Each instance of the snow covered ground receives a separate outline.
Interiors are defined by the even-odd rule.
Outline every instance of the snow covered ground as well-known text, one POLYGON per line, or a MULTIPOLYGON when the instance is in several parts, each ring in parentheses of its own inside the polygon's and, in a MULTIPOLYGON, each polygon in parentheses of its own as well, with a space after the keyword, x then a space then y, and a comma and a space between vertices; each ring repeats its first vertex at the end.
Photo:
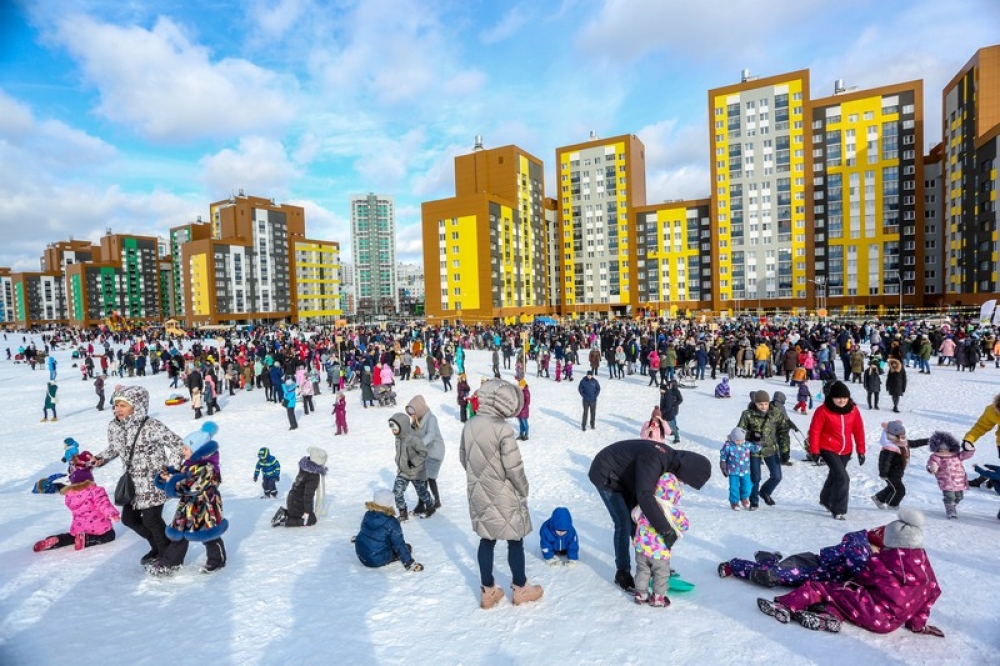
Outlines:
MULTIPOLYGON (((674 549, 673 566, 697 589, 673 595, 670 609, 638 607, 613 586, 612 522, 586 475, 593 455, 610 442, 635 437, 658 397, 640 374, 612 381, 602 368, 597 430, 580 433, 578 384, 534 378, 535 364, 529 361, 531 438, 520 444, 531 489, 529 503, 536 529, 558 505, 570 507, 581 539, 581 566, 550 568, 540 558, 536 531, 526 539, 529 580, 545 587, 542 601, 519 608, 507 601, 492 611, 478 610, 477 538, 471 529, 458 450, 460 425, 454 396, 423 380, 400 383, 399 407, 421 392, 439 418, 449 451, 440 479, 444 507, 432 518, 404 523, 404 533, 426 571, 413 574, 396 565, 369 571, 358 562, 350 542, 374 489, 392 486, 394 442, 386 423, 394 408, 361 409, 359 392, 348 392, 350 436, 334 437, 331 393, 317 397, 318 413, 299 417, 300 429, 290 433, 283 408, 265 402, 262 390, 223 397, 219 423, 229 566, 211 577, 198 573, 205 549, 193 543, 185 569, 172 579, 150 579, 137 564, 147 545, 119 523, 115 543, 75 552, 72 548, 34 554, 31 545, 46 535, 68 530, 71 518, 59 495, 32 495, 33 481, 61 470, 62 440, 71 435, 92 453, 104 448, 110 410, 96 412, 92 381, 82 382, 68 351, 59 351, 59 422, 39 423, 48 373, 0 360, 0 387, 6 399, 0 478, 0 664, 174 663, 180 659, 223 664, 340 663, 351 664, 632 664, 661 658, 672 663, 923 664, 994 662, 1000 649, 1000 604, 996 596, 1000 498, 991 491, 971 489, 956 521, 946 521, 937 484, 924 470, 928 450, 916 450, 906 476, 907 504, 927 512, 926 545, 943 591, 930 619, 948 635, 945 640, 900 631, 883 637, 847 625, 839 636, 781 625, 757 611, 755 600, 769 591, 716 575, 717 562, 764 548, 793 553, 837 543, 843 533, 888 522, 895 516, 874 506, 868 497, 881 487, 876 467, 879 422, 891 418, 884 392, 881 412, 862 410, 871 449, 866 467, 851 463, 851 508, 846 522, 834 521, 816 502, 825 471, 805 463, 799 450, 775 495, 778 505, 750 513, 729 510, 725 481, 717 471, 718 449, 754 389, 787 390, 782 380, 733 380, 733 400, 715 400, 709 380, 685 391, 679 420, 684 448, 703 453, 713 461, 714 476, 700 492, 688 490, 681 504, 693 527, 674 549), (328 515, 310 529, 272 529, 268 522, 280 502, 262 499, 252 477, 258 447, 267 445, 279 457, 284 471, 279 488, 282 501, 307 446, 322 446, 329 452, 328 515)), ((930 377, 911 372, 901 416, 912 438, 945 428, 960 438, 997 391, 1000 371, 990 366, 971 375, 933 366, 930 377)), ((165 374, 131 380, 151 390, 153 414, 183 436, 197 428, 190 408, 163 406, 170 391, 165 374)), ((466 368, 474 389, 489 371, 489 354, 471 351, 466 368)), ((96 480, 111 492, 122 468, 118 462, 96 471, 96 480)), ((974 462, 997 462, 992 435, 982 438, 974 462)), ((504 545, 497 549, 497 582, 510 588, 504 545)), ((20 345, 20 336, 9 335, 3 347, 20 345)), ((851 386, 856 400, 865 403, 860 385, 851 386)), ((805 430, 808 417, 791 416, 805 430)))

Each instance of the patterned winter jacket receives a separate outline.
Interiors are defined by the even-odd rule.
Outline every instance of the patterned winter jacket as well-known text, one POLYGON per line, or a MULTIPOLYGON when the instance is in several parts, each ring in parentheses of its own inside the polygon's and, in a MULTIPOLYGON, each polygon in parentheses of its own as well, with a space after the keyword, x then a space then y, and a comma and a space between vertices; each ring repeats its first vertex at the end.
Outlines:
POLYGON ((180 499, 173 518, 166 530, 167 537, 174 541, 186 540, 204 542, 219 538, 228 529, 228 521, 223 518, 223 503, 217 486, 222 482, 219 467, 218 444, 214 441, 210 441, 200 447, 184 462, 180 471, 172 470, 168 479, 156 477, 156 486, 171 497, 180 499))
POLYGON ((110 501, 104 488, 89 480, 80 483, 64 486, 59 492, 65 496, 64 502, 73 515, 70 533, 74 536, 81 534, 101 535, 112 529, 112 522, 120 519, 120 514, 110 501))
POLYGON ((533 530, 527 503, 529 487, 514 431, 506 420, 519 412, 523 405, 523 397, 518 386, 502 380, 490 379, 478 389, 478 411, 476 416, 465 424, 461 436, 460 461, 467 474, 467 489, 470 515, 475 532, 482 538, 497 540, 521 540, 533 530))
POLYGON ((745 476, 750 474, 750 458, 752 454, 761 451, 760 445, 747 440, 739 444, 727 439, 720 451, 720 463, 726 475, 739 476, 745 476))
POLYGON ((926 469, 930 473, 935 475, 940 489, 944 491, 963 491, 968 489, 968 480, 963 461, 974 456, 974 451, 962 451, 958 453, 944 452, 933 453, 929 458, 926 469))
MULTIPOLYGON (((680 500, 682 492, 677 477, 670 473, 664 473, 658 482, 654 494, 657 504, 673 530, 677 538, 681 538, 690 526, 688 517, 675 506, 680 500)), ((632 517, 636 524, 636 529, 633 542, 637 555, 649 557, 653 559, 669 561, 674 539, 670 539, 670 546, 650 523, 638 505, 632 510, 632 517)))
POLYGON ((183 440, 156 418, 148 418, 149 395, 147 389, 137 386, 125 386, 115 394, 125 396, 134 407, 133 414, 122 420, 112 419, 108 427, 108 447, 96 456, 103 464, 118 457, 122 457, 123 469, 129 473, 135 485, 134 509, 141 510, 164 504, 167 499, 166 494, 154 485, 154 479, 165 467, 181 465, 183 440), (133 440, 135 440, 134 450, 129 458, 133 440))
POLYGON ((767 457, 778 454, 782 448, 787 448, 788 435, 791 425, 789 419, 785 413, 771 405, 765 414, 752 403, 742 413, 737 426, 747 431, 747 441, 754 441, 759 445, 758 449, 760 457, 767 457), (759 439, 754 439, 755 434, 759 439))

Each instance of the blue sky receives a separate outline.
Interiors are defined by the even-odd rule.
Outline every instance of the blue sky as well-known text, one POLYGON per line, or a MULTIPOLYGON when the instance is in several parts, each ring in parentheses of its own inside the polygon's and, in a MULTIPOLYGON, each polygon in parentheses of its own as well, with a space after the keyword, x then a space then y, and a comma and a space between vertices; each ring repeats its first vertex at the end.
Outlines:
POLYGON ((585 141, 592 130, 603 136, 634 133, 646 144, 648 202, 709 195, 707 89, 737 82, 742 67, 762 76, 810 67, 814 97, 831 94, 835 78, 862 88, 924 78, 927 143, 940 139, 940 89, 979 47, 1000 43, 1000 0, 579 0, 507 2, 468 0, 206 0, 202 1, 0 0, 0 266, 35 271, 45 243, 69 238, 97 240, 104 231, 165 235, 169 228, 208 214, 208 204, 238 190, 304 206, 309 236, 339 241, 349 259, 349 195, 373 191, 396 197, 400 260, 420 261, 420 202, 453 195, 453 157, 470 151, 475 134, 483 134, 487 148, 515 143, 545 161, 550 193, 555 147, 585 141))

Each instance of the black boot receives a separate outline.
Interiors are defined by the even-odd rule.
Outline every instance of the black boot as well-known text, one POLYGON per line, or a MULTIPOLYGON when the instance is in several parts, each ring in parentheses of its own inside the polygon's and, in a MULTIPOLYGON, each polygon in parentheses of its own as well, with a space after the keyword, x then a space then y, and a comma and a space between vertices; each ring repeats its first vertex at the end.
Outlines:
POLYGON ((436 479, 429 479, 428 483, 429 485, 429 489, 434 499, 433 509, 437 509, 441 508, 440 496, 436 479))
POLYGON ((986 477, 978 476, 977 478, 972 480, 968 481, 968 486, 978 488, 986 481, 986 477))
POLYGON ((627 592, 634 592, 634 580, 632 574, 627 570, 618 570, 615 575, 615 583, 621 588, 627 592))
POLYGON ((399 518, 400 522, 406 522, 408 519, 408 511, 405 507, 399 510, 399 518))
POLYGON ((414 508, 413 513, 414 515, 419 516, 423 515, 425 511, 425 505, 422 499, 418 501, 418 505, 414 508))

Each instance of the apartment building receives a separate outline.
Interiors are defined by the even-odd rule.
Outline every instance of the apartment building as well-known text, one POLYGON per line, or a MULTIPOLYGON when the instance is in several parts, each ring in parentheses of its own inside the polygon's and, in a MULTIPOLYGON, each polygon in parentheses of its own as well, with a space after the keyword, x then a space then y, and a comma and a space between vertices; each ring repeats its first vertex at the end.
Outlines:
POLYGON ((213 224, 202 222, 200 215, 196 222, 170 228, 169 237, 170 258, 172 266, 171 278, 172 284, 171 292, 172 304, 168 314, 172 317, 181 318, 186 317, 185 302, 185 294, 190 286, 185 281, 186 272, 182 263, 182 253, 181 249, 184 244, 192 241, 209 239, 213 237, 213 224))
POLYGON ((351 198, 351 235, 355 277, 354 281, 357 298, 356 306, 359 314, 378 316, 393 314, 399 309, 395 270, 396 258, 396 228, 394 203, 392 197, 371 193, 363 195, 356 195, 351 198))
MULTIPOLYGON (((842 311, 884 313, 922 304, 924 289, 924 226, 923 105, 923 81, 913 81, 864 90, 847 90, 839 80, 832 96, 812 99, 810 114, 810 146, 812 162, 811 207, 814 259, 811 266, 796 255, 794 270, 794 291, 801 292, 807 279, 822 287, 830 307, 842 311)), ((794 237, 796 251, 805 234, 796 229, 794 237)))
POLYGON ((560 313, 574 317, 587 315, 610 316, 626 316, 631 314, 638 301, 637 274, 637 245, 629 210, 646 204, 645 147, 636 135, 622 135, 600 140, 592 132, 590 141, 556 148, 556 195, 558 218, 556 233, 560 236, 561 246, 551 262, 559 264, 562 280, 560 313))
POLYGON ((924 202, 923 241, 924 258, 922 266, 924 279, 924 303, 944 306, 945 263, 946 255, 943 242, 945 215, 943 177, 944 143, 937 143, 924 158, 924 202))
POLYGON ((546 276, 546 233, 543 209, 544 177, 542 161, 514 145, 485 150, 479 137, 472 154, 455 157, 456 197, 424 203, 422 207, 426 312, 428 319, 482 321, 526 319, 548 312, 546 276))
POLYGON ((18 328, 30 328, 34 326, 63 325, 68 323, 66 307, 65 280, 62 272, 57 270, 44 272, 22 272, 10 274, 13 319, 11 323, 18 328))
POLYGON ((942 176, 944 190, 945 298, 949 304, 976 304, 995 298, 998 291, 997 218, 998 154, 1000 150, 1000 44, 979 50, 943 89, 942 133, 944 148, 942 176))
POLYGON ((762 78, 754 77, 745 69, 739 83, 709 90, 708 101, 712 183, 711 212, 712 226, 711 243, 716 259, 712 288, 712 309, 722 311, 752 308, 789 308, 805 303, 811 274, 807 222, 807 179, 811 177, 812 161, 807 146, 810 94, 808 69, 762 78))
MULTIPOLYGON (((636 269, 637 300, 635 314, 652 317, 673 317, 712 304, 713 253, 711 243, 711 200, 706 198, 701 200, 675 201, 632 208, 637 250, 636 269)), ((740 266, 730 275, 737 278, 740 266)))
POLYGON ((13 285, 11 278, 11 269, 4 267, 0 267, 0 325, 13 323, 14 319, 13 285))
POLYGON ((341 304, 340 281, 341 268, 340 259, 340 246, 338 242, 306 239, 294 239, 293 244, 295 285, 295 301, 296 321, 300 323, 319 324, 332 324, 344 314, 341 304))
POLYGON ((161 278, 157 242, 157 238, 119 234, 110 234, 101 238, 100 253, 90 261, 67 265, 65 271, 67 312, 70 325, 87 327, 100 324, 113 313, 118 313, 130 321, 160 321, 163 317, 160 282, 161 278))

